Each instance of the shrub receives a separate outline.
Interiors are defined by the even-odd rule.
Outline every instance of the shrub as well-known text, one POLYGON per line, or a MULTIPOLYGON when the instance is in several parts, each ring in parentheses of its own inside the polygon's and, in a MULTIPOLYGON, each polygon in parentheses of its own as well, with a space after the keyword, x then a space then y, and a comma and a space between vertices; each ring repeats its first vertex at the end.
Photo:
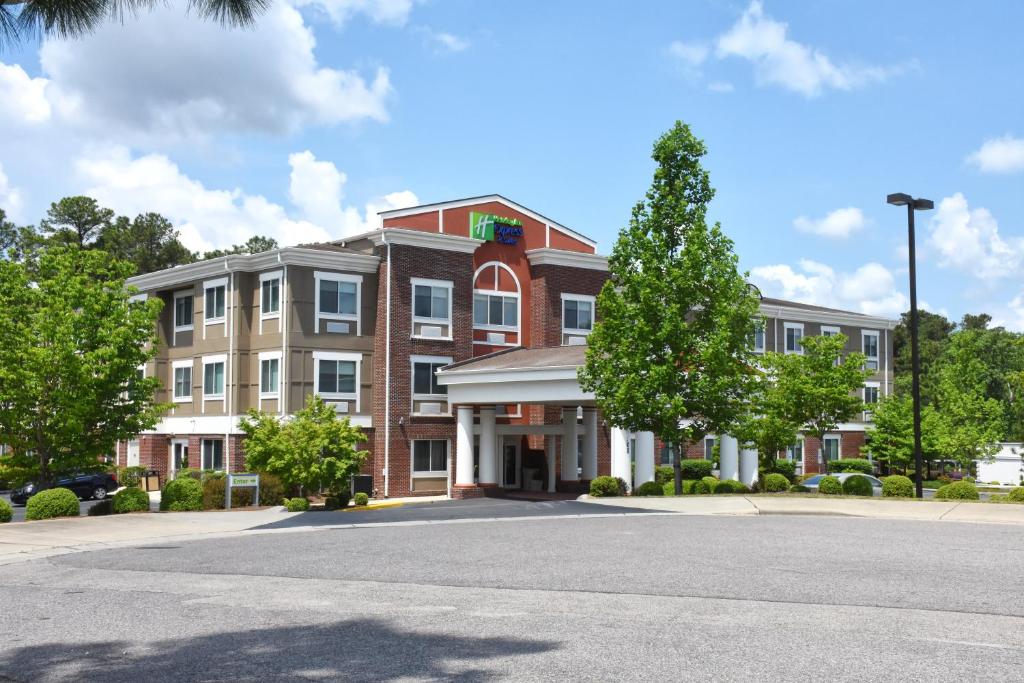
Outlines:
POLYGON ((339 509, 340 505, 338 498, 335 496, 327 496, 324 500, 324 510, 329 511, 333 511, 339 509))
POLYGON ((0 499, 0 523, 7 523, 11 521, 13 515, 13 511, 10 505, 6 500, 0 499))
POLYGON ((615 477, 619 487, 620 495, 625 495, 630 492, 630 487, 624 479, 620 477, 615 477))
POLYGON ((284 505, 289 512, 301 512, 309 510, 309 501, 304 497, 297 497, 289 499, 284 499, 284 505))
POLYGON ((143 473, 147 471, 147 468, 139 466, 132 466, 130 467, 120 468, 117 473, 117 480, 120 485, 126 487, 139 487, 143 473))
POLYGON ((790 483, 788 478, 780 473, 775 472, 765 475, 760 489, 767 493, 783 492, 788 490, 790 483))
POLYGON ((935 498, 942 500, 979 500, 979 495, 977 489, 973 483, 965 481, 961 481, 942 486, 936 491, 935 498))
POLYGON ((263 506, 274 506, 282 504, 284 497, 284 487, 280 478, 275 475, 267 473, 259 473, 259 504, 263 506))
POLYGON ((847 495, 860 496, 865 496, 869 497, 873 496, 873 488, 870 480, 866 477, 862 475, 856 475, 847 478, 843 481, 842 488, 843 492, 847 495))
POLYGON ((682 479, 694 480, 698 480, 711 476, 712 467, 713 463, 707 460, 695 459, 682 459, 680 465, 682 475, 682 479))
POLYGON ((766 469, 763 474, 762 479, 768 474, 775 473, 780 474, 787 478, 788 481, 793 481, 796 477, 795 472, 796 464, 791 460, 785 460, 777 459, 774 464, 774 465, 766 469))
POLYGON ((113 498, 106 498, 94 504, 87 509, 87 516, 106 516, 114 513, 113 504, 113 498))
MULTIPOLYGON (((691 480, 682 480, 681 485, 682 495, 690 495, 694 494, 694 487, 697 481, 691 480)), ((664 484, 664 495, 669 496, 675 495, 675 490, 674 481, 671 481, 664 484)))
POLYGON ((710 476, 706 476, 694 482, 693 493, 702 495, 711 493, 718 482, 716 478, 710 476))
POLYGON ((79 499, 71 490, 64 488, 52 488, 33 495, 27 502, 25 516, 26 520, 39 520, 60 517, 79 517, 79 499))
POLYGON ((865 474, 872 474, 874 470, 872 462, 865 459, 839 459, 829 463, 829 472, 836 473, 855 472, 865 474))
POLYGON ((809 488, 801 484, 796 484, 789 487, 789 492, 794 493, 804 493, 811 492, 809 488))
POLYGON ((113 498, 112 507, 112 511, 117 514, 141 511, 149 512, 150 506, 150 500, 148 494, 141 489, 132 487, 123 489, 117 492, 113 498))
POLYGON ((672 466, 658 466, 655 471, 655 481, 660 484, 664 485, 665 483, 674 481, 674 470, 672 466))
POLYGON ((896 497, 913 498, 915 495, 915 487, 913 481, 907 477, 902 475, 892 475, 882 479, 883 486, 882 491, 883 497, 896 497))
POLYGON ((364 492, 358 492, 354 498, 356 506, 364 506, 368 505, 369 499, 368 495, 364 492))
POLYGON ((616 478, 609 476, 599 476, 590 481, 590 495, 596 497, 609 497, 622 495, 623 491, 619 488, 619 482, 616 478))
POLYGON ((713 494, 720 494, 748 493, 749 489, 747 486, 736 480, 723 480, 721 481, 717 481, 711 490, 713 494))
POLYGON ((819 493, 829 495, 837 495, 843 492, 842 486, 837 478, 833 476, 825 476, 820 480, 818 489, 819 493))
POLYGON ((175 471, 175 479, 183 479, 190 478, 200 480, 202 477, 203 471, 197 468, 183 468, 175 471))
POLYGON ((1024 503, 1024 486, 1020 486, 1022 487, 1017 487, 1011 490, 1007 495, 1008 500, 1015 502, 1024 503))
MULTIPOLYGON (((206 510, 215 509, 225 509, 225 503, 227 480, 225 476, 208 476, 201 481, 202 491, 202 509, 206 510)), ((252 505, 253 490, 249 488, 232 488, 231 504, 232 508, 246 507, 252 505)))
POLYGON ((166 483, 161 493, 160 511, 199 511, 203 509, 203 487, 198 479, 190 477, 178 478, 166 483))
POLYGON ((639 496, 664 496, 664 484, 659 484, 655 481, 649 481, 642 484, 634 490, 634 495, 639 496))

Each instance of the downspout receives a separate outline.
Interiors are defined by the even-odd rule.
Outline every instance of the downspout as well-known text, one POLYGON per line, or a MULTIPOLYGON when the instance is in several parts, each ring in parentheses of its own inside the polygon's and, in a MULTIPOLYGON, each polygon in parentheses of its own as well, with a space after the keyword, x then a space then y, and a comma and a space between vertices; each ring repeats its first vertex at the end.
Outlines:
MULTIPOLYGON (((281 292, 281 315, 280 320, 282 339, 282 349, 279 407, 280 414, 283 418, 287 414, 288 380, 288 266, 284 263, 283 270, 281 292)), ((278 262, 282 263, 281 251, 278 251, 278 262)))
POLYGON ((390 473, 389 469, 391 412, 390 397, 391 356, 391 281, 392 277, 391 244, 387 241, 386 232, 382 230, 381 237, 387 248, 386 287, 386 292, 385 375, 385 420, 384 467, 383 471, 384 485, 384 497, 388 498, 390 473))
POLYGON ((225 382, 226 383, 225 392, 225 413, 227 419, 225 437, 225 471, 231 473, 231 433, 233 398, 231 380, 233 376, 234 355, 234 339, 235 333, 234 326, 235 318, 233 310, 235 302, 234 279, 226 258, 225 260, 225 269, 229 271, 227 301, 231 303, 227 307, 226 313, 228 318, 225 324, 225 328, 229 343, 225 382))

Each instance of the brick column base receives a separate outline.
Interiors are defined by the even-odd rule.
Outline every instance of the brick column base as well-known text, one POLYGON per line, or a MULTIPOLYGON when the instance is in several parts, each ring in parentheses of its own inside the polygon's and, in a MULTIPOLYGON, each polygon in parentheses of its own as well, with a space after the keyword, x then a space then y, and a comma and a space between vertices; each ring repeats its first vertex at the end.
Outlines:
POLYGON ((452 487, 452 498, 457 500, 485 497, 485 489, 476 485, 465 485, 459 486, 457 485, 452 487))

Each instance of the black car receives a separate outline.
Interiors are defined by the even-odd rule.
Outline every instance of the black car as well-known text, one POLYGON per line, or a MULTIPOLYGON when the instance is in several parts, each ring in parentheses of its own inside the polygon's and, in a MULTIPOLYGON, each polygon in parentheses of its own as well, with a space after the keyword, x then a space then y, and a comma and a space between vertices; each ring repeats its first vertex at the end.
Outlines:
POLYGON ((53 484, 32 482, 11 491, 10 498, 13 503, 21 505, 25 504, 30 497, 43 490, 50 488, 66 488, 71 490, 81 499, 91 499, 102 500, 119 487, 115 477, 109 473, 94 473, 92 474, 80 474, 59 478, 53 484))

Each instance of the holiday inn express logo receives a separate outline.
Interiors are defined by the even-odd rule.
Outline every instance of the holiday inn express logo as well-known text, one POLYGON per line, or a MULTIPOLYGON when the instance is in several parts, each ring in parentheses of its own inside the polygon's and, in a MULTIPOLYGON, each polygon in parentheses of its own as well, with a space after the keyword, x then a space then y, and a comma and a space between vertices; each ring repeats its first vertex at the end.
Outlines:
POLYGON ((516 238, 521 237, 523 233, 522 221, 520 219, 470 211, 470 237, 477 239, 512 245, 516 244, 516 238))

